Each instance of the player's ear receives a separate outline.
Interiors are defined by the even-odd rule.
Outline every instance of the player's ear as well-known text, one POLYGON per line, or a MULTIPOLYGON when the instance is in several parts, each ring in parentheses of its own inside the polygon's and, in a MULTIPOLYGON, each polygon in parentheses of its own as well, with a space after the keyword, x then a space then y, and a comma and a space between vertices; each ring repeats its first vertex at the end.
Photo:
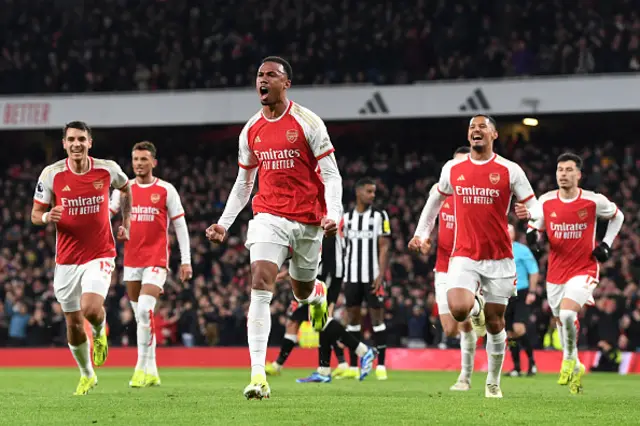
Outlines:
POLYGON ((92 148, 92 143, 93 141, 91 137, 89 137, 88 140, 88 148, 92 148))
POLYGON ((155 168, 157 166, 158 162, 158 160, 154 158, 152 162, 152 167, 155 168))
POLYGON ((286 80, 284 85, 285 89, 289 89, 291 86, 291 80, 288 79, 286 80))

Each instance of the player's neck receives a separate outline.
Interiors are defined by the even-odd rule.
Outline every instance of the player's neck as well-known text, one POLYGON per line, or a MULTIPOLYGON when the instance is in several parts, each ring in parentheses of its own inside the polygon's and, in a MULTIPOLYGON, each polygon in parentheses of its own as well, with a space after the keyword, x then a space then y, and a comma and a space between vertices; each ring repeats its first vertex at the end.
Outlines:
POLYGON ((475 161, 479 161, 481 162, 490 160, 493 156, 494 154, 492 150, 486 150, 482 152, 478 152, 472 149, 470 153, 470 158, 475 161))
POLYGON ((565 199, 569 200, 577 198, 579 194, 579 187, 572 187, 574 188, 566 189, 560 188, 559 191, 559 195, 561 199, 565 199))
POLYGON ((87 172, 90 168, 90 162, 88 157, 85 157, 79 160, 73 160, 69 159, 68 163, 70 168, 73 173, 78 174, 82 174, 87 172))
POLYGON ((144 176, 136 176, 135 181, 136 179, 136 183, 144 185, 146 184, 150 184, 154 181, 155 177, 150 173, 148 175, 144 176))
POLYGON ((283 115, 287 109, 289 105, 289 100, 285 97, 279 100, 279 101, 272 105, 263 105, 263 115, 268 119, 276 119, 283 115))
POLYGON ((362 213, 367 210, 370 206, 369 205, 363 204, 358 202, 356 205, 356 210, 358 213, 362 213))

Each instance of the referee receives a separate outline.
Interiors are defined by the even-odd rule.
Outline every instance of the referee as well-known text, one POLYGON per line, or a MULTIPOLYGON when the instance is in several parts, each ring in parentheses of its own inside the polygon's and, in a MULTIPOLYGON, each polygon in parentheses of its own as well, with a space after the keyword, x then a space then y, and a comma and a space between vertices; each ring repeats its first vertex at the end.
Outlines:
POLYGON ((527 246, 516 241, 516 232, 513 225, 508 225, 509 232, 512 242, 513 252, 517 275, 517 295, 510 299, 505 315, 506 321, 508 340, 514 367, 508 375, 514 377, 521 377, 520 351, 522 346, 529 358, 528 376, 533 376, 537 373, 530 337, 527 333, 527 326, 529 322, 530 306, 535 300, 535 292, 539 278, 539 270, 537 261, 531 251, 527 246))
MULTIPOLYGON (((389 218, 386 211, 373 207, 376 193, 376 183, 371 179, 365 178, 356 182, 356 207, 344 215, 344 232, 346 243, 345 265, 343 285, 348 316, 347 330, 358 341, 361 337, 361 305, 366 300, 372 324, 374 341, 378 352, 378 364, 375 376, 380 380, 387 380, 385 364, 387 333, 384 318, 384 275, 388 267, 390 258, 391 234, 389 218)), ((345 377, 356 377, 358 372, 357 364, 358 360, 356 353, 350 350, 350 368, 345 377)))

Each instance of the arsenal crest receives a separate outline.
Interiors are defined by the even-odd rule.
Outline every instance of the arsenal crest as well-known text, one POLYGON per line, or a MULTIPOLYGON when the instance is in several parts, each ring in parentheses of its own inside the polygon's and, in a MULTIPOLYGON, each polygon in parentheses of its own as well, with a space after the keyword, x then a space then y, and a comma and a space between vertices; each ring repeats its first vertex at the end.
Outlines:
POLYGON ((104 186, 103 180, 93 181, 93 185, 96 190, 101 190, 104 186))
POLYGON ((491 173, 489 176, 490 182, 495 185, 496 184, 500 181, 500 174, 498 173, 491 173))
POLYGON ((160 199, 160 194, 154 193, 155 194, 151 194, 150 198, 153 204, 157 203, 160 199))
POLYGON ((577 212, 578 216, 581 220, 586 218, 588 214, 586 209, 582 209, 577 212))
POLYGON ((287 130, 286 135, 287 140, 291 143, 293 143, 297 140, 299 135, 298 131, 294 129, 289 129, 291 130, 287 130))

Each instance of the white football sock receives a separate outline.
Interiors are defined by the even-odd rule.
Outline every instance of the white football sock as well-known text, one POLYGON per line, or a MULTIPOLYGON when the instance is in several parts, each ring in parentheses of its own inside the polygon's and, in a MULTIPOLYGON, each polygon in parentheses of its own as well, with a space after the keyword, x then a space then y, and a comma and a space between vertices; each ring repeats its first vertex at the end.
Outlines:
POLYGON ((130 301, 130 305, 131 305, 134 316, 136 323, 140 322, 139 321, 138 316, 138 302, 130 301))
POLYGON ((562 326, 563 352, 563 359, 568 360, 577 360, 577 312, 570 310, 561 310, 559 316, 562 326))
POLYGON ((265 368, 268 340, 271 328, 271 318, 270 305, 273 295, 271 292, 263 290, 251 290, 251 299, 247 317, 247 331, 252 370, 252 376, 258 374, 265 375, 265 368))
POLYGON ((460 342, 461 350, 461 372, 458 380, 465 380, 470 381, 474 366, 474 362, 477 343, 477 337, 476 333, 473 329, 469 332, 461 331, 461 338, 460 342))
POLYGON ((92 365, 90 355, 90 345, 87 339, 85 342, 77 346, 74 346, 69 343, 69 347, 79 367, 82 376, 87 377, 92 377, 94 374, 93 366, 92 365))
MULTIPOLYGON (((92 329, 94 337, 95 336, 100 336, 101 334, 106 332, 106 310, 104 313, 103 320, 100 324, 96 325, 92 324, 92 329)), ((104 307, 103 310, 104 312, 104 307)))
POLYGON ((317 372, 322 375, 324 376, 328 376, 331 374, 331 370, 330 367, 318 367, 317 372))
POLYGON ((326 294, 322 281, 316 280, 314 287, 309 297, 305 299, 300 299, 294 292, 294 296, 298 302, 305 304, 316 305, 322 304, 326 299, 326 294))
POLYGON ((148 295, 140 295, 138 302, 137 344, 138 348, 138 359, 135 369, 144 371, 148 374, 152 374, 157 375, 157 369, 155 366, 155 343, 153 315, 156 303, 156 299, 152 296, 148 295))
POLYGON ((369 349, 364 343, 360 342, 357 347, 356 346, 355 353, 359 356, 357 357, 362 357, 367 353, 369 349))
POLYGON ((492 334, 487 332, 486 348, 488 359, 488 372, 486 384, 493 384, 500 385, 500 378, 505 354, 507 333, 504 329, 497 334, 492 334))

